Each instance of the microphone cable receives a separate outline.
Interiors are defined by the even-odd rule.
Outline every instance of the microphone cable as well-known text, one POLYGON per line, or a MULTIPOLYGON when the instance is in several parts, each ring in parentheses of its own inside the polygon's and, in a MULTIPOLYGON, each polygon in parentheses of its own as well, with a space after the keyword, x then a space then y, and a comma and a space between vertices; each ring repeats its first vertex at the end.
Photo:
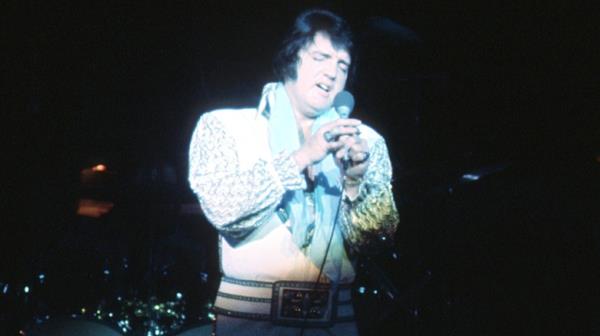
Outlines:
MULTIPOLYGON (((348 118, 354 108, 355 102, 353 95, 349 92, 344 90, 337 94, 334 100, 334 107, 340 118, 348 118)), ((336 211, 330 235, 316 281, 314 283, 313 291, 316 291, 317 288, 324 269, 337 224, 344 196, 344 185, 342 179, 342 185, 340 199, 336 211)), ((301 327, 300 336, 303 336, 308 318, 308 313, 306 313, 301 327)), ((346 156, 343 161, 344 171, 347 167, 348 163, 346 156)), ((333 308, 334 302, 330 303, 332 309, 331 314, 333 314, 333 308)), ((329 290, 333 290, 331 284, 329 290)), ((335 299, 333 296, 331 300, 335 299)))
MULTIPOLYGON (((342 183, 342 190, 336 211, 330 235, 319 271, 316 281, 314 283, 313 291, 316 291, 326 263, 329 251, 335 231, 339 217, 340 212, 342 205, 344 192, 344 188, 342 183)), ((304 318, 299 336, 303 336, 306 327, 306 323, 308 319, 308 314, 306 314, 304 318)), ((334 303, 331 303, 332 308, 334 303)), ((331 285, 330 288, 331 291, 331 285)))

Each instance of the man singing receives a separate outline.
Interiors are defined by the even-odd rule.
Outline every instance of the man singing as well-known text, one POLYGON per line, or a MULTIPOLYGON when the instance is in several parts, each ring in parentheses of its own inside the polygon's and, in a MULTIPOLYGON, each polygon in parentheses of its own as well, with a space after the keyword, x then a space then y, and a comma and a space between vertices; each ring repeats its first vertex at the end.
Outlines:
POLYGON ((204 214, 219 232, 222 279, 214 304, 217 335, 358 335, 351 300, 351 286, 355 276, 353 261, 357 255, 393 239, 398 219, 391 188, 391 165, 385 141, 379 134, 356 119, 340 118, 333 104, 336 96, 343 90, 352 71, 352 38, 347 23, 334 13, 322 10, 310 10, 300 14, 275 59, 275 70, 279 82, 266 84, 257 108, 216 110, 202 115, 193 134, 189 151, 189 182, 199 201, 204 214))

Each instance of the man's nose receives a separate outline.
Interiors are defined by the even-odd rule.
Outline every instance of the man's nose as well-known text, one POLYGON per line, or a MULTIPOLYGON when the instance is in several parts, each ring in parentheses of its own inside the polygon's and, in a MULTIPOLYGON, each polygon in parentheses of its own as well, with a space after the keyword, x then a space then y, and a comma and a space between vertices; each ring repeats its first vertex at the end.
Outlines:
POLYGON ((333 80, 336 78, 337 74, 337 66, 336 62, 330 61, 325 65, 325 70, 324 72, 326 76, 332 80, 333 80))

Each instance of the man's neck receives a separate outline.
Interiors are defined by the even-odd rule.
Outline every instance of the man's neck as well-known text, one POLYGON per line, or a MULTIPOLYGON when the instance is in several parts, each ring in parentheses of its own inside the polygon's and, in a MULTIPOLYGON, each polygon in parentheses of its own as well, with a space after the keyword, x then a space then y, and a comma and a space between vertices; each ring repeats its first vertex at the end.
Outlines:
POLYGON ((304 136, 304 138, 309 137, 311 134, 312 127, 314 123, 314 119, 304 117, 303 115, 294 111, 294 113, 299 130, 304 136))
POLYGON ((287 93, 288 97, 290 100, 291 105, 293 114, 300 132, 306 137, 310 135, 311 131, 315 118, 307 117, 307 114, 303 113, 302 112, 298 102, 295 101, 294 96, 290 94, 288 84, 287 82, 285 86, 287 93))

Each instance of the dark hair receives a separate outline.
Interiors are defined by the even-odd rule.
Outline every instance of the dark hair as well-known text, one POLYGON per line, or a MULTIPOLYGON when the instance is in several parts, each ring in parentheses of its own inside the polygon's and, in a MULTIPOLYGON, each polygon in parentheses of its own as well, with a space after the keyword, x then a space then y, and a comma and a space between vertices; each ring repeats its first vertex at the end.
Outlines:
POLYGON ((314 41, 315 35, 319 32, 326 34, 329 38, 334 48, 346 50, 350 55, 352 60, 350 69, 348 73, 349 80, 353 72, 354 56, 352 52, 353 45, 352 38, 352 33, 349 26, 345 20, 339 16, 329 11, 321 9, 311 9, 301 13, 296 19, 291 31, 288 33, 274 59, 274 72, 279 81, 294 80, 297 78, 297 67, 299 59, 298 54, 300 50, 306 47, 314 41))

